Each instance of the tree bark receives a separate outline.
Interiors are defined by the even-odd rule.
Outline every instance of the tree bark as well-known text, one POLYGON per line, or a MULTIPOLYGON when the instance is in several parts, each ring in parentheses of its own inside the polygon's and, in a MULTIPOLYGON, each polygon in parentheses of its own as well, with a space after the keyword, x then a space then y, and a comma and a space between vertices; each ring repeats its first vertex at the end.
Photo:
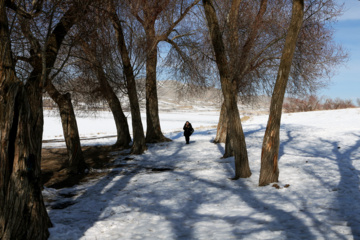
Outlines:
POLYGON ((283 102, 294 53, 299 32, 302 24, 304 11, 304 0, 293 0, 292 16, 285 42, 278 73, 272 96, 269 117, 263 141, 261 159, 261 166, 259 182, 259 186, 264 186, 274 182, 278 182, 279 172, 278 163, 280 140, 279 131, 280 133, 280 126, 283 102))
POLYGON ((215 10, 211 0, 203 0, 203 3, 211 39, 216 57, 216 63, 219 71, 222 89, 224 97, 224 101, 228 117, 228 126, 231 140, 233 143, 233 147, 235 159, 235 175, 233 179, 244 178, 250 177, 251 173, 249 165, 245 140, 237 104, 236 91, 236 82, 232 81, 229 69, 229 64, 226 57, 224 44, 215 10))
POLYGON ((146 24, 145 30, 146 34, 146 45, 147 49, 146 68, 146 113, 147 119, 146 142, 149 143, 156 143, 160 142, 171 141, 170 139, 166 138, 163 134, 161 130, 160 123, 158 106, 157 85, 156 69, 157 65, 157 41, 155 33, 155 21, 146 24))
POLYGON ((15 72, 15 66, 12 56, 7 17, 5 6, 5 0, 0 0, 0 132, 1 143, 0 149, 0 239, 6 240, 15 239, 47 239, 49 235, 48 228, 52 226, 43 202, 41 191, 40 171, 40 159, 38 156, 38 145, 33 145, 33 138, 36 132, 36 128, 32 124, 33 117, 30 108, 29 100, 23 84, 17 78, 15 72))
POLYGON ((118 44, 118 48, 122 59, 123 66, 123 70, 126 80, 127 84, 128 95, 130 103, 131 113, 132 117, 133 135, 133 143, 131 153, 134 154, 141 154, 147 149, 143 127, 142 123, 139 103, 137 94, 135 78, 133 70, 127 48, 125 43, 125 39, 123 31, 120 20, 118 16, 115 11, 111 14, 111 18, 115 31, 118 44))
POLYGON ((84 160, 77 123, 71 99, 70 93, 60 94, 50 81, 46 86, 46 90, 52 99, 55 101, 59 108, 63 131, 69 159, 68 160, 68 167, 71 172, 78 173, 83 173, 88 167, 84 160))
POLYGON ((226 142, 227 134, 227 127, 228 123, 227 119, 225 103, 223 101, 221 108, 219 119, 217 127, 217 133, 215 138, 213 142, 216 143, 224 143, 226 142))

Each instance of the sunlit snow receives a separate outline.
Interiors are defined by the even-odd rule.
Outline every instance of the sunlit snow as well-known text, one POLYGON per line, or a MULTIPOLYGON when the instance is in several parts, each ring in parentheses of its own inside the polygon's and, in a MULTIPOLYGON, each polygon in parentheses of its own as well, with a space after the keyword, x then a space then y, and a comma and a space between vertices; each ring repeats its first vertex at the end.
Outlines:
MULTIPOLYGON (((162 131, 172 142, 147 145, 148 149, 143 155, 127 157, 114 152, 114 164, 124 166, 111 169, 107 176, 70 188, 58 190, 47 188, 42 193, 54 201, 47 204, 48 212, 54 227, 50 229, 50 239, 224 239, 360 239, 360 192, 359 188, 360 160, 360 108, 341 110, 283 114, 281 128, 281 140, 279 165, 280 173, 279 189, 271 186, 258 187, 261 147, 267 120, 267 115, 253 116, 243 123, 252 177, 235 181, 228 179, 234 176, 234 158, 221 159, 224 152, 224 144, 213 144, 219 112, 184 113, 160 113, 162 131), (191 122, 195 130, 187 146, 181 131, 186 120, 191 122), (68 207, 57 209, 55 205, 68 202, 68 207)), ((77 119, 81 137, 100 137, 116 135, 115 126, 109 113, 94 118, 90 117, 77 119)), ((44 139, 52 139, 61 138, 62 132, 59 117, 45 117, 44 139)), ((83 145, 110 144, 114 142, 116 138, 102 138, 82 141, 83 145)), ((47 143, 43 147, 52 147, 63 146, 63 143, 47 143)))

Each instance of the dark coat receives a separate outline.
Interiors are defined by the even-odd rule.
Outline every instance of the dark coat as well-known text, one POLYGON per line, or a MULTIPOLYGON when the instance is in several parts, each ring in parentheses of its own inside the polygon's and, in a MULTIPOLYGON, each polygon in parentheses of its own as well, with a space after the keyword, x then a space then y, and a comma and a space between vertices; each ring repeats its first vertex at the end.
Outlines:
POLYGON ((194 131, 193 127, 192 126, 190 122, 188 126, 186 126, 186 122, 183 128, 184 132, 184 136, 191 136, 194 131))

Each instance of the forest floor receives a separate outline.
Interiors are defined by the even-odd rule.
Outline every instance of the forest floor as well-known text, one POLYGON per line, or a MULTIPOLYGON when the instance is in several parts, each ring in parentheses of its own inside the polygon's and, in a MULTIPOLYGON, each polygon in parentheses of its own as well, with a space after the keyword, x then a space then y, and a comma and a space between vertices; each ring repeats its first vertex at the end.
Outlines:
MULTIPOLYGON (((41 177, 43 186, 58 189, 66 187, 70 187, 75 185, 79 183, 98 176, 106 174, 106 173, 99 171, 91 171, 87 173, 82 174, 78 174, 70 173, 67 169, 67 163, 68 157, 66 148, 43 148, 42 150, 41 177)), ((90 169, 98 169, 107 168, 112 158, 109 153, 115 150, 110 146, 87 146, 82 148, 83 154, 86 162, 90 169)))

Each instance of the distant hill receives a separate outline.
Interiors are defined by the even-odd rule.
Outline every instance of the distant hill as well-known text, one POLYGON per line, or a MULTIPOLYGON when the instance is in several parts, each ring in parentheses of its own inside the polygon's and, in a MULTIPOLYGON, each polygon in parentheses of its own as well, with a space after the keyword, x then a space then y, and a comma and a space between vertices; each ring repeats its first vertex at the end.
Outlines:
MULTIPOLYGON (((220 111, 223 98, 221 89, 213 87, 201 87, 183 83, 173 80, 166 80, 164 81, 158 81, 158 104, 160 112, 177 112, 182 111, 186 112, 193 111, 197 112, 202 111, 220 111)), ((263 96, 248 98, 246 103, 239 101, 238 105, 241 115, 256 115, 268 113, 270 98, 263 96)), ((102 110, 110 111, 107 102, 103 100, 96 101, 91 104, 86 103, 81 100, 74 101, 76 111, 79 114, 87 114, 86 112, 92 112, 102 110)), ((137 80, 137 88, 140 107, 142 112, 146 112, 145 83, 145 79, 137 80)), ((123 92, 119 92, 118 96, 119 96, 123 110, 126 112, 130 112, 130 106, 128 96, 123 92)), ((56 104, 48 97, 44 97, 44 108, 49 110, 51 109, 56 110, 57 108, 56 104)))
MULTIPOLYGON (((223 98, 221 89, 213 87, 200 87, 192 85, 186 85, 180 82, 173 80, 167 80, 165 81, 159 81, 158 84, 159 111, 220 111, 223 98)), ((245 104, 240 102, 238 104, 240 112, 249 115, 255 115, 267 113, 269 108, 270 98, 263 96, 253 97, 245 104)), ((145 98, 142 103, 145 108, 145 98)))

